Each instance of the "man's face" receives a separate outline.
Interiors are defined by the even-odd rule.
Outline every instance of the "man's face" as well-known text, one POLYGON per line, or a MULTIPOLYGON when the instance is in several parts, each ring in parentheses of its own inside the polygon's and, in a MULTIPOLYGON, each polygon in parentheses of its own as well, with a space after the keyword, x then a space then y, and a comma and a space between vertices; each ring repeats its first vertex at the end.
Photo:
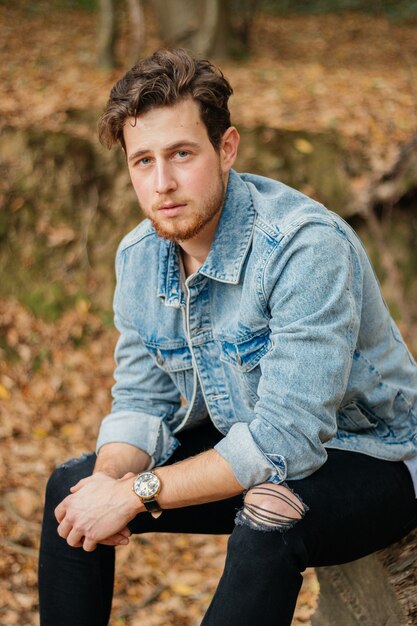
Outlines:
POLYGON ((124 127, 124 136, 128 166, 133 186, 143 212, 151 221, 159 236, 176 241, 186 241, 198 236, 212 237, 219 218, 224 199, 225 184, 230 166, 225 166, 222 149, 218 154, 211 144, 197 104, 190 98, 171 106, 159 107, 135 118, 128 118, 124 127))

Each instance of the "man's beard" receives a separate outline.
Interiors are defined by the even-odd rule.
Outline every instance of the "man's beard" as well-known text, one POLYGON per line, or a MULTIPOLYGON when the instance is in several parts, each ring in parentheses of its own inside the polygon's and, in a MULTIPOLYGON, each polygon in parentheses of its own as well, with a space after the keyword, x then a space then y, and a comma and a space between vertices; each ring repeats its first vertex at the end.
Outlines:
MULTIPOLYGON (((213 188, 210 195, 195 208, 195 212, 188 217, 183 225, 181 225, 181 216, 178 220, 179 224, 175 224, 175 218, 172 218, 172 227, 167 229, 165 220, 160 221, 156 218, 151 218, 151 222, 158 236, 162 238, 176 242, 186 241, 194 237, 200 233, 207 224, 212 221, 217 214, 221 211, 224 201, 225 193, 225 185, 222 177, 220 174, 217 180, 216 188, 213 188)), ((157 214, 157 209, 153 209, 152 214, 157 214)))

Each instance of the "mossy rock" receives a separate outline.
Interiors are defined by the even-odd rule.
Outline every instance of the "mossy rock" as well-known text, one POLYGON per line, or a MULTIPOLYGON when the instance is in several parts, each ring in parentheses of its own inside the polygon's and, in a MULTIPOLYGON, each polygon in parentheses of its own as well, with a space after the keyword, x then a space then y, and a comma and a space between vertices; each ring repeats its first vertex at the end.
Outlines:
POLYGON ((2 202, 0 214, 0 270, 2 274, 0 297, 14 296, 38 310, 46 310, 53 317, 79 297, 87 297, 100 306, 110 307, 113 285, 113 261, 116 248, 121 236, 137 223, 141 217, 122 155, 116 151, 108 153, 97 142, 76 136, 70 132, 53 132, 36 129, 20 130, 9 128, 3 131, 0 149, 0 171, 2 175, 2 202), (42 298, 48 304, 41 307, 42 298))

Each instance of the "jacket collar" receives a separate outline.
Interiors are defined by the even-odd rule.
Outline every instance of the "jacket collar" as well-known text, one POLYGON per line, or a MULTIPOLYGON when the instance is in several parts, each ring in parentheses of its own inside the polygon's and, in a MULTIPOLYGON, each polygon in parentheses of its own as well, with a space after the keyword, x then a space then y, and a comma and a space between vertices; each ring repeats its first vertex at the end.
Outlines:
MULTIPOLYGON (((226 283, 235 284, 239 282, 241 271, 251 244, 255 218, 255 211, 249 189, 236 172, 231 170, 229 176, 225 200, 213 243, 205 262, 196 273, 226 283)), ((178 307, 185 303, 180 284, 179 255, 178 245, 172 242, 161 239, 160 244, 158 287, 158 295, 163 299, 167 305, 178 307)))

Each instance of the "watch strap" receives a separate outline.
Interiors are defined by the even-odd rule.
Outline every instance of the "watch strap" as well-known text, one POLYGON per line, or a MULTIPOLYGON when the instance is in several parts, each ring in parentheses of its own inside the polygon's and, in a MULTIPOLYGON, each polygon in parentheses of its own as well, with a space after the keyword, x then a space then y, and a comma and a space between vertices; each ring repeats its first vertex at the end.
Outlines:
POLYGON ((153 498, 149 500, 143 500, 145 507, 150 514, 155 519, 159 518, 163 511, 162 510, 157 500, 158 499, 153 498))
POLYGON ((153 513, 162 512, 162 510, 156 498, 152 498, 147 500, 143 500, 144 505, 149 512, 153 513))

